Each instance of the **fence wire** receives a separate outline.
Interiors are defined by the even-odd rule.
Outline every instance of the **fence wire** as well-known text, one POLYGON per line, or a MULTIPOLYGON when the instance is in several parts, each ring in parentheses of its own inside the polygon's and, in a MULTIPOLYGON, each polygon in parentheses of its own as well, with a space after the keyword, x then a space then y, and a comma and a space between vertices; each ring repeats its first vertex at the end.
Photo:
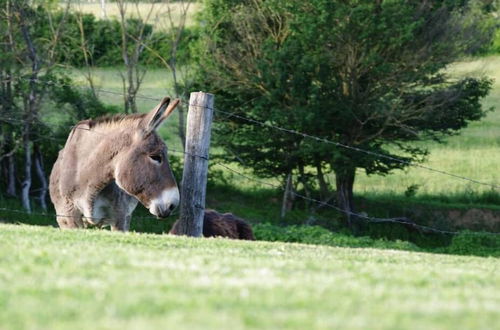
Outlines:
MULTIPOLYGON (((311 135, 298 131, 252 119, 226 111, 215 108, 209 108, 203 105, 196 104, 192 104, 185 100, 180 102, 188 106, 193 106, 205 108, 212 110, 227 117, 233 117, 247 122, 253 124, 277 130, 289 134, 300 136, 318 142, 332 145, 353 151, 367 154, 372 156, 386 159, 406 165, 421 168, 433 172, 481 185, 488 186, 495 189, 500 188, 500 185, 485 182, 452 173, 383 154, 347 145, 324 138, 311 135)), ((426 233, 436 233, 448 235, 455 235, 461 233, 457 231, 449 231, 427 226, 417 224, 410 220, 405 218, 382 218, 370 217, 361 213, 350 212, 330 203, 309 197, 298 193, 292 190, 290 194, 303 200, 317 204, 317 205, 327 207, 348 216, 352 216, 370 223, 394 223, 410 227, 426 233)), ((280 190, 286 190, 283 186, 254 178, 236 170, 221 162, 211 164, 219 166, 247 180, 280 190)), ((71 216, 51 213, 29 212, 16 209, 0 208, 0 211, 29 215, 60 217, 73 217, 71 216)), ((85 89, 89 89, 89 87, 44 80, 36 79, 35 82, 47 84, 85 89)), ((25 122, 24 120, 10 117, 0 116, 0 120, 12 124, 25 122)), ((169 148, 168 150, 172 152, 201 158, 208 161, 208 157, 193 154, 183 151, 169 148)), ((97 88, 95 92, 122 96, 123 98, 124 93, 97 88)), ((136 98, 161 102, 160 98, 137 94, 136 98)), ((157 219, 156 217, 150 216, 134 216, 133 219, 148 220, 157 219)), ((48 139, 63 142, 67 139, 43 136, 39 139, 48 139)), ((480 234, 500 235, 500 233, 485 232, 479 233, 469 232, 468 234, 480 234)), ((45 123, 39 122, 48 128, 56 128, 45 123)), ((84 129, 88 131, 105 135, 105 133, 96 132, 95 130, 84 129)), ((81 128, 76 126, 69 126, 68 129, 81 128)), ((83 218, 93 220, 100 220, 91 218, 81 216, 83 218)), ((13 82, 13 80, 4 80, 3 82, 13 82)), ((24 78, 28 80, 33 81, 31 78, 24 78)))
MULTIPOLYGON (((500 189, 500 185, 482 181, 449 172, 402 159, 384 154, 344 144, 321 137, 308 134, 295 130, 279 126, 256 120, 232 113, 232 112, 221 110, 214 107, 209 109, 217 113, 223 114, 229 117, 233 117, 260 126, 274 129, 282 132, 299 136, 319 142, 327 144, 376 157, 385 159, 400 163, 405 165, 419 168, 436 173, 477 184, 490 187, 496 189, 500 189)), ((51 81, 46 81, 38 79, 25 78, 25 79, 36 82, 84 89, 89 89, 89 87, 62 83, 51 81)), ((136 94, 136 98, 148 100, 161 101, 161 98, 143 95, 141 94, 136 94)), ((96 91, 115 95, 124 96, 124 93, 97 88, 96 91)), ((195 106, 205 108, 209 108, 203 105, 193 104, 181 99, 181 103, 182 103, 188 106, 195 106)), ((6 81, 13 81, 11 80, 3 80, 6 81)))

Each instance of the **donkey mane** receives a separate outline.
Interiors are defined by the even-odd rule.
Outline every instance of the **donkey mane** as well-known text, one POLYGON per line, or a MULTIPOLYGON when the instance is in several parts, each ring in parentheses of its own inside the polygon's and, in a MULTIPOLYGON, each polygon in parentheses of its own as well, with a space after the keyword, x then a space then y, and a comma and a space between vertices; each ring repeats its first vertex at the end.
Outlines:
POLYGON ((116 114, 114 115, 107 115, 99 117, 95 119, 88 120, 89 129, 97 126, 107 125, 120 124, 133 123, 143 119, 147 114, 132 114, 128 115, 124 114, 116 114))

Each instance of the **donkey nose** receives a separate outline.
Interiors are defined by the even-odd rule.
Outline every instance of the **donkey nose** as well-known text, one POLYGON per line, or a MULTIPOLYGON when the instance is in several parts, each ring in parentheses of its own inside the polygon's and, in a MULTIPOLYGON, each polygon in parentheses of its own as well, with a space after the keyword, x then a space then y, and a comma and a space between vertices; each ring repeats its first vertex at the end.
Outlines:
POLYGON ((177 187, 171 188, 162 192, 159 197, 152 200, 149 208, 151 213, 155 215, 160 218, 164 218, 170 215, 171 212, 175 209, 179 202, 179 193, 177 187))
POLYGON ((176 204, 171 204, 164 208, 161 208, 158 213, 158 217, 163 218, 165 218, 169 216, 172 211, 176 208, 176 204))

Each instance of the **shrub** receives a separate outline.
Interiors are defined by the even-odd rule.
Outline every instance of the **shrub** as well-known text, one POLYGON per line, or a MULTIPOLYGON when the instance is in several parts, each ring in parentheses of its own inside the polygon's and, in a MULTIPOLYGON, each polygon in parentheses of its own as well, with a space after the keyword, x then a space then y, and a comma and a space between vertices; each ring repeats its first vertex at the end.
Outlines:
POLYGON ((497 29, 495 33, 495 34, 492 45, 490 49, 490 53, 495 54, 500 54, 500 29, 497 29))
MULTIPOLYGON (((81 18, 88 56, 89 64, 101 66, 114 66, 123 64, 121 44, 122 40, 120 23, 116 19, 100 20, 91 14, 83 14, 81 18)), ((57 48, 56 60, 60 63, 66 63, 78 67, 86 65, 81 43, 81 32, 79 27, 77 14, 69 13, 65 16, 62 12, 56 12, 53 18, 56 24, 65 18, 64 29, 57 48)), ((166 32, 161 31, 153 33, 153 26, 145 23, 144 34, 148 42, 148 46, 141 54, 140 63, 144 65, 161 67, 165 64, 159 59, 158 54, 166 61, 171 61, 172 41, 177 33, 176 29, 166 32)), ((177 64, 182 65, 189 63, 192 59, 192 53, 190 45, 199 38, 200 32, 198 28, 184 28, 177 49, 177 55, 176 60, 177 64)), ((47 9, 39 6, 31 14, 36 27, 35 34, 39 40, 50 40, 52 32, 47 18, 47 9)), ((126 23, 127 27, 127 35, 137 35, 143 23, 140 19, 128 18, 126 23)))
POLYGON ((453 237, 451 244, 448 247, 444 248, 442 252, 454 254, 468 255, 491 256, 500 257, 500 235, 486 233, 465 231, 453 237))
POLYGON ((369 237, 356 237, 332 232, 324 228, 317 226, 310 226, 298 225, 283 227, 267 224, 258 224, 253 227, 255 236, 257 240, 289 242, 345 247, 381 248, 388 249, 411 250, 420 250, 417 246, 412 243, 398 240, 392 241, 381 239, 373 239, 369 237))

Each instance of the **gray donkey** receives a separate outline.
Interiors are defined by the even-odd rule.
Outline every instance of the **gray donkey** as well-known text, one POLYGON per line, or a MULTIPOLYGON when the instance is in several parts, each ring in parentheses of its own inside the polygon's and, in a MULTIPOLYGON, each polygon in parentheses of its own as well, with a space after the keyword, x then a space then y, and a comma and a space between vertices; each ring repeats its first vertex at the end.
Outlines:
POLYGON ((178 99, 171 103, 169 98, 164 98, 157 107, 148 113, 123 116, 105 117, 94 120, 85 120, 78 123, 72 130, 63 149, 59 153, 50 176, 50 195, 57 213, 57 222, 61 228, 81 228, 90 225, 101 226, 110 225, 113 230, 128 231, 132 213, 139 201, 156 217, 167 217, 179 202, 179 191, 167 159, 167 147, 156 132, 161 123, 168 117, 180 101, 178 99))

